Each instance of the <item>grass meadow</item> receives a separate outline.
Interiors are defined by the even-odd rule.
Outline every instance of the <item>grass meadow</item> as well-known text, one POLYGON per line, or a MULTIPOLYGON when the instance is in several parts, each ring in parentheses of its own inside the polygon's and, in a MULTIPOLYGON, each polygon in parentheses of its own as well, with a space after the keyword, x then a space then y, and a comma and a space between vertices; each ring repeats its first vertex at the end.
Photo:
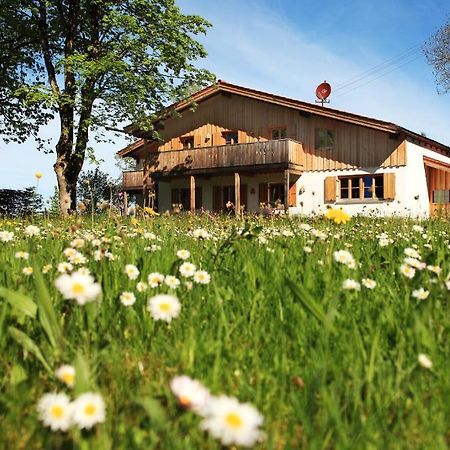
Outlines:
POLYGON ((183 406, 169 384, 175 376, 186 375, 203 383, 213 396, 225 395, 254 406, 264 418, 261 441, 250 445, 254 449, 448 449, 450 440, 450 224, 443 220, 417 222, 399 219, 355 218, 341 225, 325 219, 208 218, 181 216, 141 219, 87 218, 16 220, 0 220, 0 449, 110 449, 207 450, 242 447, 222 441, 200 426, 204 418, 183 406), (105 404, 104 419, 87 429, 73 424, 65 431, 51 429, 43 421, 36 405, 46 393, 64 393, 72 400, 87 391, 100 394, 105 404), (68 298, 54 285, 57 277, 86 267, 102 290, 95 300, 82 304, 68 298), (148 299, 160 293, 175 295, 182 306, 171 322, 155 320, 147 306, 148 299), (211 277, 200 282, 179 272, 186 260, 211 277), (54 374, 63 363, 75 368, 75 384, 72 388, 54 374), (148 274, 175 275, 180 285, 172 279, 153 288, 148 285, 148 274), (127 307, 120 299, 124 292, 132 293, 137 301, 127 307), (188 249, 190 257, 183 261, 176 252, 188 249), (125 266, 135 265, 134 276, 125 266))

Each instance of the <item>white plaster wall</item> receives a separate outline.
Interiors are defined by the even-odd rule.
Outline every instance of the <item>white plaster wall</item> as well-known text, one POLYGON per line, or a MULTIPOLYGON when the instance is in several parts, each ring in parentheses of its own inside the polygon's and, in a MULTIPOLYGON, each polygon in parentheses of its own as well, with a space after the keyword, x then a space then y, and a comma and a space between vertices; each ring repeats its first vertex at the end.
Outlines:
POLYGON ((326 209, 328 205, 339 206, 352 215, 367 215, 417 217, 429 217, 429 202, 426 178, 423 160, 423 155, 450 164, 450 158, 444 156, 432 151, 408 142, 407 147, 407 166, 392 168, 366 168, 362 170, 345 170, 335 171, 305 172, 297 181, 297 193, 304 188, 304 193, 297 196, 297 208, 290 208, 290 214, 322 214, 326 209), (383 173, 396 173, 396 198, 392 201, 388 201, 360 203, 353 203, 346 201, 338 201, 333 204, 324 204, 324 190, 325 178, 329 176, 338 176, 372 174, 380 174, 383 173))

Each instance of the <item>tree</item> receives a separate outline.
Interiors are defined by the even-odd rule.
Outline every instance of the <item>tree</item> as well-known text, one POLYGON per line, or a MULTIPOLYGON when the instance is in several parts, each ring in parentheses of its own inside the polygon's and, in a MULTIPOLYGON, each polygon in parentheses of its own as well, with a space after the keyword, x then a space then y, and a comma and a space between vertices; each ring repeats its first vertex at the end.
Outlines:
POLYGON ((0 4, 0 106, 0 132, 6 138, 23 142, 29 134, 36 135, 39 127, 54 118, 59 119, 59 138, 55 148, 56 160, 54 167, 58 182, 61 211, 64 215, 76 208, 76 192, 77 180, 85 158, 89 140, 95 132, 98 139, 105 139, 102 129, 106 128, 118 130, 125 123, 131 122, 143 129, 151 131, 155 112, 161 109, 170 99, 179 98, 193 85, 203 85, 212 81, 213 77, 209 72, 193 65, 194 60, 207 56, 203 46, 195 40, 195 36, 206 32, 209 23, 197 15, 184 15, 172 0, 9 0, 0 4))
POLYGON ((0 189, 0 214, 14 217, 30 215, 42 209, 43 203, 42 195, 36 193, 36 187, 29 187, 22 190, 4 189, 0 189))
POLYGON ((433 72, 435 76, 437 85, 441 88, 441 93, 446 93, 450 92, 450 17, 446 24, 441 27, 426 43, 423 49, 428 63, 433 67, 433 72))
POLYGON ((116 190, 116 186, 113 180, 109 178, 109 175, 96 168, 96 169, 81 173, 78 182, 78 190, 77 188, 78 199, 86 203, 89 211, 91 211, 92 205, 95 211, 102 200, 109 201, 111 196, 116 190), (93 206, 92 204, 93 199, 93 206))

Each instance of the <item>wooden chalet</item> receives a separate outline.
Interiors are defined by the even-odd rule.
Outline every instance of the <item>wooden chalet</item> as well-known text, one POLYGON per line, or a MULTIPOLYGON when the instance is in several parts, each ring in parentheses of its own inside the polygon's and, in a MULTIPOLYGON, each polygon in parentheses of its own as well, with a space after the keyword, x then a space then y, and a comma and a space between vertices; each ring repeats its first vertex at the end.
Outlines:
POLYGON ((305 214, 321 213, 328 205, 342 205, 352 213, 371 213, 422 216, 442 210, 450 212, 450 147, 391 123, 234 85, 219 80, 215 85, 203 89, 187 100, 178 102, 160 113, 154 124, 160 138, 130 126, 125 130, 138 139, 117 153, 121 156, 136 159, 138 170, 123 173, 123 191, 135 195, 140 203, 155 207, 159 211, 171 210, 176 204, 189 211, 202 210, 225 211, 231 202, 237 212, 257 212, 264 203, 292 213, 305 214))

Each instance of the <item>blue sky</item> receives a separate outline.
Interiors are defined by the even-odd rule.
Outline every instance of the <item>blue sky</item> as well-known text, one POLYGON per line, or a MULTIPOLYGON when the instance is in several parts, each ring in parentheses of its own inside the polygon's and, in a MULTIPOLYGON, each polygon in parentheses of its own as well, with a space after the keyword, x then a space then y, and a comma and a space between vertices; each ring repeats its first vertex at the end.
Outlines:
MULTIPOLYGON (((420 50, 420 45, 440 27, 450 15, 450 2, 442 0, 358 1, 230 0, 223 2, 207 0, 178 0, 183 12, 202 15, 213 24, 207 35, 200 38, 208 52, 208 57, 199 64, 215 73, 218 78, 237 84, 314 103, 316 85, 325 79, 335 88, 358 77, 377 65, 389 62, 367 77, 342 89, 333 91, 330 107, 391 121, 417 132, 424 132, 430 137, 450 145, 450 95, 438 95, 432 72, 420 50)), ((57 182, 53 170, 54 156, 38 153, 32 141, 21 145, 0 143, 0 188, 12 187, 17 188, 33 185, 35 171, 42 171, 44 175, 38 190, 47 197, 57 182)), ((115 167, 114 154, 127 143, 122 139, 115 139, 115 143, 98 145, 93 142, 98 157, 104 160, 99 167, 116 178, 121 172, 115 167)), ((58 122, 42 128, 42 136, 57 138, 58 122)))

